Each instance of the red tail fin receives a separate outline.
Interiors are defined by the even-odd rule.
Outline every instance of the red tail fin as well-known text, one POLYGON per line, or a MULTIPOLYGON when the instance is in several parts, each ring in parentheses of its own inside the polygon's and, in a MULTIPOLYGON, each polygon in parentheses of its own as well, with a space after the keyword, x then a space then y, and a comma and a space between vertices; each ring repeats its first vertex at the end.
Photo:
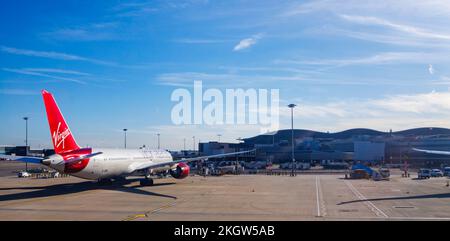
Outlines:
POLYGON ((47 114, 53 145, 56 153, 61 153, 78 149, 81 148, 77 144, 62 114, 59 109, 57 104, 54 99, 52 94, 46 90, 42 90, 42 93, 47 114))

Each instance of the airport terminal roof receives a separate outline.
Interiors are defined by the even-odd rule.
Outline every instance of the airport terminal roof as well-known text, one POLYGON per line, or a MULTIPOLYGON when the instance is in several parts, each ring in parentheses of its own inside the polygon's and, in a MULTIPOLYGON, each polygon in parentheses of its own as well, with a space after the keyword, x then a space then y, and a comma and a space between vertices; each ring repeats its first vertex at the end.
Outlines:
MULTIPOLYGON (((384 136, 388 135, 399 136, 420 136, 443 135, 450 135, 450 129, 445 128, 431 127, 425 127, 419 128, 410 129, 394 132, 386 132, 365 128, 356 128, 333 133, 327 132, 322 132, 310 130, 302 129, 294 129, 294 138, 303 138, 307 137, 316 138, 347 139, 357 136, 384 136)), ((248 143, 273 143, 273 138, 277 139, 274 141, 285 140, 290 140, 291 136, 291 129, 285 129, 277 131, 271 132, 248 138, 244 138, 243 140, 248 143)))

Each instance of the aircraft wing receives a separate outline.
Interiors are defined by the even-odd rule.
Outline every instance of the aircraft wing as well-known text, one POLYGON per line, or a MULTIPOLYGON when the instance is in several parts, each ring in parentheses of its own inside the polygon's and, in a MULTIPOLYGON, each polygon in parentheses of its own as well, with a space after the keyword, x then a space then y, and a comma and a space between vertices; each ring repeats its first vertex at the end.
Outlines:
POLYGON ((7 160, 20 161, 30 163, 34 163, 41 164, 41 161, 45 158, 38 157, 22 156, 8 155, 4 155, 0 154, 0 158, 7 159, 7 160))
POLYGON ((136 171, 151 168, 157 168, 167 166, 171 166, 175 164, 183 162, 184 163, 186 163, 194 161, 207 160, 210 158, 218 158, 230 156, 233 156, 241 154, 249 153, 254 151, 257 149, 252 149, 254 150, 236 152, 230 153, 220 154, 207 156, 203 156, 190 158, 184 158, 179 160, 175 160, 166 162, 158 163, 147 163, 139 165, 136 166, 131 168, 134 171, 132 172, 136 171))
POLYGON ((210 158, 219 158, 229 156, 234 156, 236 155, 248 153, 256 151, 256 149, 254 149, 252 150, 244 151, 229 153, 212 155, 208 156, 204 156, 189 158, 185 158, 175 161, 176 162, 189 162, 193 161, 206 160, 210 158))
POLYGON ((414 151, 422 152, 424 153, 435 154, 446 155, 450 155, 450 151, 445 151, 429 150, 421 149, 413 148, 414 151))

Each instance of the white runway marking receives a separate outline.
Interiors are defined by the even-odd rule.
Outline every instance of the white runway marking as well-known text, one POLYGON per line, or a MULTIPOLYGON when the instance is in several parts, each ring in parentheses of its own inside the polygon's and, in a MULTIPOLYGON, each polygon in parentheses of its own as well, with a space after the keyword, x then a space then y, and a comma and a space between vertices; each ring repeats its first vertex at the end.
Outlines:
POLYGON ((444 220, 449 221, 450 219, 450 217, 389 217, 390 219, 407 220, 444 220))
POLYGON ((320 177, 318 176, 316 176, 316 199, 317 213, 317 217, 322 217, 326 215, 326 211, 324 203, 322 190, 321 188, 320 177))
POLYGON ((374 213, 379 217, 388 218, 390 217, 377 207, 362 194, 348 181, 346 180, 344 181, 349 188, 354 194, 359 199, 363 201, 373 213, 374 213))

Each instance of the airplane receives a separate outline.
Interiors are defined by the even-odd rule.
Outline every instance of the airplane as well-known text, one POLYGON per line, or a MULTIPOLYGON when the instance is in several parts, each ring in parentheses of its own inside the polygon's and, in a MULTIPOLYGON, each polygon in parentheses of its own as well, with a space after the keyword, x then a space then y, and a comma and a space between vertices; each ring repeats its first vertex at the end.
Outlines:
POLYGON ((43 164, 62 173, 89 180, 97 180, 101 183, 110 183, 114 180, 122 180, 129 176, 145 176, 140 181, 140 186, 150 186, 154 184, 151 175, 166 172, 168 171, 173 178, 182 179, 189 176, 190 168, 187 162, 206 160, 210 158, 218 158, 237 155, 252 152, 252 150, 198 157, 175 160, 169 152, 164 150, 139 149, 135 150, 127 149, 94 149, 90 147, 83 148, 78 145, 55 100, 52 94, 46 90, 42 90, 42 94, 47 115, 52 142, 56 153, 45 158, 25 156, 4 155, 0 155, 0 158, 25 162, 43 164))

